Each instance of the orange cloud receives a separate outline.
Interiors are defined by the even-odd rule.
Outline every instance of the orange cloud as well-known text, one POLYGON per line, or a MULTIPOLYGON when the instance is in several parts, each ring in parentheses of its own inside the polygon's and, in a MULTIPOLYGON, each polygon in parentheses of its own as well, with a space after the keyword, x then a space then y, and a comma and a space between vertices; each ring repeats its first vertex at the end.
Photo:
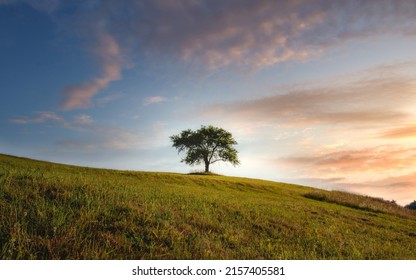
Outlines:
POLYGON ((399 64, 391 66, 383 66, 368 70, 357 77, 345 81, 345 77, 335 77, 318 85, 310 84, 302 84, 297 90, 296 85, 288 90, 282 89, 282 93, 256 99, 236 101, 230 103, 218 104, 202 110, 205 117, 217 117, 248 122, 275 123, 295 125, 323 124, 338 125, 369 125, 373 127, 390 125, 410 119, 412 115, 405 108, 416 102, 416 89, 414 79, 407 74, 405 70, 416 65, 412 64, 399 64), (330 80, 340 81, 335 83, 330 80))
POLYGON ((121 73, 122 63, 120 58, 121 52, 118 44, 111 36, 105 33, 100 33, 93 52, 99 59, 102 65, 102 73, 101 77, 95 78, 90 81, 87 81, 77 85, 68 86, 64 91, 64 100, 62 104, 63 109, 70 110, 80 108, 86 108, 91 106, 92 98, 101 90, 107 87, 110 82, 121 79, 121 73))
POLYGON ((351 183, 355 179, 348 177, 332 177, 327 178, 313 177, 298 178, 292 181, 294 183, 332 190, 340 190, 369 196, 382 198, 388 200, 394 200, 399 204, 403 206, 408 204, 416 199, 416 172, 411 172, 398 176, 387 176, 383 178, 374 180, 362 180, 358 182, 351 183))
POLYGON ((383 132, 379 135, 383 138, 415 138, 416 136, 416 124, 408 124, 410 125, 394 128, 390 129, 383 132))
POLYGON ((335 152, 325 153, 320 153, 308 156, 293 156, 280 159, 281 163, 294 167, 301 168, 318 176, 325 176, 330 173, 332 177, 336 174, 343 176, 347 174, 359 173, 380 172, 412 169, 416 164, 416 148, 403 148, 392 146, 379 146, 381 147, 359 149, 355 150, 343 150, 335 152))

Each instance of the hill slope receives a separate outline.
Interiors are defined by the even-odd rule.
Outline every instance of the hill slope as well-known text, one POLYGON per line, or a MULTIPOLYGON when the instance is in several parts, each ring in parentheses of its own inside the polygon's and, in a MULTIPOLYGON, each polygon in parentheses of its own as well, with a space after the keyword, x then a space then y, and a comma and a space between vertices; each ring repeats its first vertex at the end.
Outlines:
POLYGON ((104 170, 64 165, 0 155, 0 259, 7 259, 416 259, 416 219, 414 213, 379 200, 342 193, 323 191, 306 187, 251 179, 216 176, 183 175, 179 174, 104 170))

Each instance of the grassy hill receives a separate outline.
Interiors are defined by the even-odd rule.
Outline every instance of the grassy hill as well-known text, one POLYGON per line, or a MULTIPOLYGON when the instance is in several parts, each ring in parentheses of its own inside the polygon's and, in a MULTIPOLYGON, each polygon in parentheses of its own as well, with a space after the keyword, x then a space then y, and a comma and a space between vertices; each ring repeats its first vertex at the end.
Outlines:
POLYGON ((0 259, 416 259, 416 217, 414 212, 382 200, 339 192, 329 192, 301 186, 235 177, 190 175, 163 173, 105 170, 71 166, 0 155, 0 259))

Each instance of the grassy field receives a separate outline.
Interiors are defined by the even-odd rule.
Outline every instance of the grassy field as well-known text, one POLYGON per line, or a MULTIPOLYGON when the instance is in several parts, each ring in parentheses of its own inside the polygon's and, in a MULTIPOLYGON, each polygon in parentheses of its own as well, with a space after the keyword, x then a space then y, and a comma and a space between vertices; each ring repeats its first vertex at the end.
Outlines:
POLYGON ((107 170, 71 166, 0 155, 0 259, 416 259, 416 216, 414 212, 382 200, 339 192, 329 192, 301 186, 258 180, 214 175, 210 176, 107 170))

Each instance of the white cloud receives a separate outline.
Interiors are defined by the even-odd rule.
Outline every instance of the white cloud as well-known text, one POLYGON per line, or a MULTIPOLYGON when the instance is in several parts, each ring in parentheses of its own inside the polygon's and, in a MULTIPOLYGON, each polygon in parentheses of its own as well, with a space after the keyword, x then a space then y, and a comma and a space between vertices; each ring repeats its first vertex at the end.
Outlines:
POLYGON ((19 117, 11 119, 11 122, 20 125, 28 125, 48 123, 55 123, 62 127, 66 128, 79 129, 84 128, 90 125, 93 121, 92 117, 88 115, 84 114, 76 115, 70 120, 66 120, 64 117, 53 112, 37 112, 34 117, 30 118, 26 117, 19 117))
POLYGON ((164 97, 160 96, 152 96, 145 98, 144 102, 142 103, 146 106, 153 104, 163 103, 164 102, 168 101, 168 99, 164 97))
POLYGON ((50 121, 53 122, 64 122, 64 119, 60 116, 53 112, 49 112, 45 111, 44 112, 40 112, 36 113, 36 117, 32 118, 22 117, 15 118, 10 121, 14 123, 21 125, 34 124, 38 124, 50 121))

